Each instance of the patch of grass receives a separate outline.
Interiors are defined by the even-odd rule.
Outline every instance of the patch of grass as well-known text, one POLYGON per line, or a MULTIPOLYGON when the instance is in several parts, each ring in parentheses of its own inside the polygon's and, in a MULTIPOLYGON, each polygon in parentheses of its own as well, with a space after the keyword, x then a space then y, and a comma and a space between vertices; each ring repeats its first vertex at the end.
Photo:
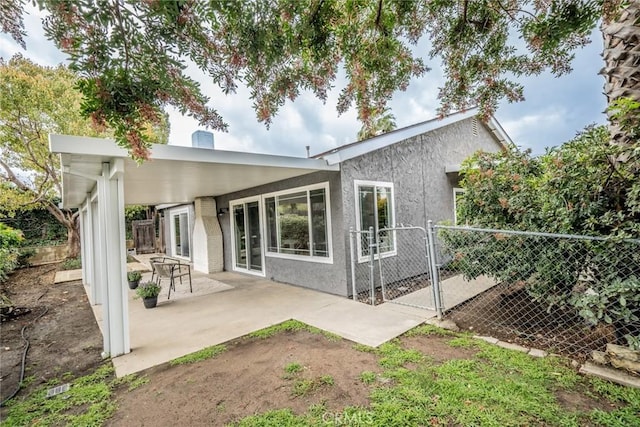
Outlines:
POLYGON ((141 376, 139 377, 135 374, 130 374, 125 376, 118 379, 114 380, 113 385, 127 385, 127 390, 130 392, 149 382, 148 376, 141 376))
POLYGON ((311 379, 300 379, 295 382, 293 386, 292 393, 290 393, 294 396, 299 397, 307 395, 325 386, 333 386, 335 382, 332 376, 326 375, 324 376, 318 377, 311 379))
MULTIPOLYGON (((417 350, 403 348, 398 339, 377 348, 355 345, 353 349, 375 354, 384 370, 381 376, 393 381, 373 386, 370 408, 345 408, 342 412, 328 413, 324 406, 312 406, 305 415, 296 416, 289 412, 272 412, 251 417, 252 425, 381 425, 416 426, 430 425, 439 426, 455 425, 524 426, 532 425, 561 426, 603 425, 608 426, 640 426, 640 390, 626 388, 599 380, 582 377, 575 372, 568 359, 557 357, 535 358, 523 353, 502 348, 473 338, 468 334, 447 332, 441 335, 454 337, 447 343, 453 347, 474 347, 478 352, 466 359, 449 360, 438 365, 417 350), (612 403, 616 408, 609 412, 601 410, 577 411, 561 406, 556 397, 558 390, 580 391, 590 390, 593 398, 612 403)), ((299 380, 294 387, 294 395, 303 396, 313 392, 320 382, 316 380, 299 380)), ((375 372, 363 371, 358 378, 365 384, 375 384, 379 376, 375 372)), ((426 326, 413 332, 414 336, 433 334, 433 327, 426 326)))
POLYGON ((266 426, 281 427, 295 427, 313 425, 318 425, 316 424, 312 424, 312 419, 305 415, 296 415, 289 409, 279 409, 266 412, 266 413, 258 415, 250 416, 233 425, 239 427, 262 427, 266 426))
POLYGON ((375 372, 369 371, 362 371, 364 372, 360 373, 359 378, 364 384, 370 384, 374 383, 377 379, 377 375, 375 372))
POLYGON ((424 324, 416 327, 406 332, 404 335, 408 337, 419 336, 435 335, 444 336, 455 336, 459 335, 455 332, 432 325, 428 324, 424 324))
POLYGON ((306 331, 315 334, 319 334, 324 336, 328 339, 334 341, 338 341, 342 339, 341 337, 337 335, 306 324, 296 320, 290 319, 279 324, 273 325, 251 333, 247 335, 247 338, 251 338, 266 339, 278 334, 285 332, 291 332, 306 331))
POLYGON ((196 363, 197 362, 216 357, 218 355, 226 351, 227 347, 221 344, 208 347, 190 354, 174 359, 169 362, 170 365, 173 366, 196 363))
MULTIPOLYGON (((27 387, 32 384, 35 380, 36 379, 35 375, 31 375, 24 378, 21 384, 21 387, 27 387)), ((26 369, 25 370, 26 372, 26 369)))
POLYGON ((424 359, 424 355, 418 351, 413 349, 407 349, 402 347, 397 340, 396 340, 382 344, 378 349, 378 354, 380 355, 379 364, 383 367, 389 369, 398 368, 404 366, 406 363, 411 362, 417 363, 424 359))
POLYGON ((376 348, 369 346, 357 343, 353 345, 353 349, 357 351, 368 353, 377 353, 378 350, 376 348))
POLYGON ((306 395, 314 389, 316 385, 313 379, 298 379, 294 384, 291 394, 294 396, 302 396, 306 395))
POLYGON ((604 399, 622 406, 609 412, 598 410, 591 411, 589 418, 591 421, 600 425, 615 426, 629 426, 640 425, 640 389, 636 389, 628 387, 622 387, 612 383, 596 378, 590 378, 590 384, 599 399, 604 399))
POLYGON ((49 381, 28 396, 11 400, 7 405, 8 409, 7 417, 4 421, 4 425, 56 425, 83 426, 102 425, 116 410, 115 402, 111 400, 113 391, 119 383, 113 376, 113 367, 109 364, 104 364, 99 367, 91 374, 75 379, 71 384, 69 391, 50 398, 46 398, 47 390, 55 384, 59 383, 58 379, 49 381))
POLYGON ((475 339, 468 335, 461 335, 449 340, 447 344, 452 347, 465 348, 479 348, 479 340, 475 339))
POLYGON ((292 379, 298 374, 303 371, 304 367, 300 364, 296 362, 292 362, 292 363, 287 364, 284 368, 285 373, 283 377, 283 378, 288 380, 292 379))
POLYGON ((287 364, 284 368, 285 373, 289 376, 300 372, 303 370, 303 366, 300 364, 296 362, 292 362, 292 363, 287 364))
POLYGON ((328 375, 323 375, 325 376, 321 376, 319 379, 320 384, 325 385, 331 386, 335 384, 334 378, 332 376, 328 375))

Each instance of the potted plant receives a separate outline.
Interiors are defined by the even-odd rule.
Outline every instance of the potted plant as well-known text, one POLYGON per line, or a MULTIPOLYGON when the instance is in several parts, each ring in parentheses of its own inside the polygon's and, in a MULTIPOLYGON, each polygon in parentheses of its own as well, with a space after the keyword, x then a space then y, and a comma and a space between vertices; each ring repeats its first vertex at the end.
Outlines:
POLYGON ((131 271, 127 273, 127 277, 130 290, 131 289, 135 289, 137 288, 142 277, 142 275, 140 271, 131 271))
POLYGON ((157 298, 161 290, 161 287, 153 281, 149 281, 141 284, 136 290, 137 297, 142 298, 145 308, 154 308, 157 304, 157 298))

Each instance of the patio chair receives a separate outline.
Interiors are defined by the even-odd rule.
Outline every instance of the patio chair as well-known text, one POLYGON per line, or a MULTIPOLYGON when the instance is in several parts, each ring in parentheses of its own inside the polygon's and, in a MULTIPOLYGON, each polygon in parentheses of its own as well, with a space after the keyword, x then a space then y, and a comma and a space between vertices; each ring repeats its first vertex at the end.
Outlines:
POLYGON ((154 257, 151 257, 150 259, 152 274, 150 281, 156 281, 157 272, 155 266, 153 265, 157 263, 161 263, 165 262, 166 257, 162 256, 158 256, 154 257))
POLYGON ((175 279, 179 279, 182 285, 182 276, 188 276, 190 289, 191 294, 193 291, 191 278, 190 265, 177 262, 155 262, 157 263, 152 263, 153 269, 156 273, 156 283, 160 286, 162 279, 168 279, 170 284, 169 283, 168 299, 170 299, 171 290, 176 291, 175 286, 175 279))

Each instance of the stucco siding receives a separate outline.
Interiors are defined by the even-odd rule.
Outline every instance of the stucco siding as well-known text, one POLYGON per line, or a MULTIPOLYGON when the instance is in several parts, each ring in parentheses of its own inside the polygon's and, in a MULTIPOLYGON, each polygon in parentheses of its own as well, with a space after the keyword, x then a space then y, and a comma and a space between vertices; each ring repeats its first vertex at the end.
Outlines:
MULTIPOLYGON (((339 172, 318 172, 299 177, 216 197, 218 209, 228 209, 231 201, 325 182, 329 182, 329 193, 330 197, 333 258, 333 264, 294 259, 276 258, 265 252, 264 262, 265 277, 271 280, 305 287, 343 296, 347 296, 347 273, 345 269, 346 247, 343 239, 344 227, 342 216, 341 184, 339 172)), ((233 271, 231 223, 231 211, 219 217, 223 233, 224 259, 225 270, 233 271)), ((265 208, 261 203, 261 209, 265 208)), ((262 246, 264 252, 264 240, 262 246)))
MULTIPOLYGON (((456 185, 456 177, 445 174, 445 167, 458 165, 477 150, 498 151, 501 147, 490 131, 478 120, 475 124, 473 119, 467 119, 434 131, 411 138, 373 152, 345 161, 341 165, 341 174, 342 196, 345 230, 351 227, 356 228, 356 205, 354 181, 359 180, 390 182, 394 183, 395 225, 426 227, 428 219, 436 223, 447 220, 453 221, 453 189, 456 185)), ((406 256, 420 250, 419 241, 415 237, 397 234, 397 256, 383 259, 386 280, 420 274, 423 267, 415 262, 408 262, 406 256)), ((348 246, 348 230, 342 239, 348 246)), ((350 268, 348 257, 346 267, 350 268)))

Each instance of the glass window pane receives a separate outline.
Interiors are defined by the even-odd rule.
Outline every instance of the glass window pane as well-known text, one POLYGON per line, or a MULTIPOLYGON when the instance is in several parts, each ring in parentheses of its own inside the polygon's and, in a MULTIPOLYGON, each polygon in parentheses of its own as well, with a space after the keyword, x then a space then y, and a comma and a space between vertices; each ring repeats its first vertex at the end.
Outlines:
POLYGON ((180 255, 184 257, 190 257, 189 232, 188 213, 180 213, 180 224, 181 246, 181 251, 180 255))
POLYGON ((246 240, 245 239, 245 222, 244 205, 238 205, 233 208, 234 212, 235 237, 236 267, 241 268, 247 268, 246 240))
MULTIPOLYGON (((374 231, 376 230, 375 209, 375 187, 371 186, 362 186, 358 188, 358 192, 360 212, 360 230, 367 231, 370 227, 374 227, 374 231)), ((368 256, 369 252, 367 240, 367 234, 364 233, 360 235, 362 240, 361 245, 361 256, 368 256)))
POLYGON ((278 217, 280 229, 280 252, 285 254, 306 255, 310 255, 309 246, 310 241, 309 236, 309 211, 307 201, 307 191, 280 196, 278 197, 277 202, 278 217))
POLYGON ((327 213, 325 192, 324 188, 310 191, 311 212, 313 251, 313 256, 329 257, 327 235, 327 213))
POLYGON ((177 255, 181 255, 182 237, 181 232, 179 215, 175 215, 173 216, 174 226, 174 254, 177 255))
POLYGON ((262 259, 260 231, 259 204, 256 200, 256 202, 247 203, 246 206, 247 237, 247 245, 249 260, 248 269, 260 271, 262 270, 262 259))
POLYGON ((267 227, 267 251, 272 252, 278 252, 277 220, 275 199, 276 198, 273 197, 265 199, 265 204, 267 227))
MULTIPOLYGON (((387 228, 391 228, 393 223, 392 214, 393 211, 391 189, 390 187, 377 187, 377 202, 376 200, 377 208, 377 230, 381 230, 387 228)), ((393 251, 394 247, 393 236, 393 232, 389 231, 383 231, 378 234, 379 244, 379 252, 382 253, 393 251)))

